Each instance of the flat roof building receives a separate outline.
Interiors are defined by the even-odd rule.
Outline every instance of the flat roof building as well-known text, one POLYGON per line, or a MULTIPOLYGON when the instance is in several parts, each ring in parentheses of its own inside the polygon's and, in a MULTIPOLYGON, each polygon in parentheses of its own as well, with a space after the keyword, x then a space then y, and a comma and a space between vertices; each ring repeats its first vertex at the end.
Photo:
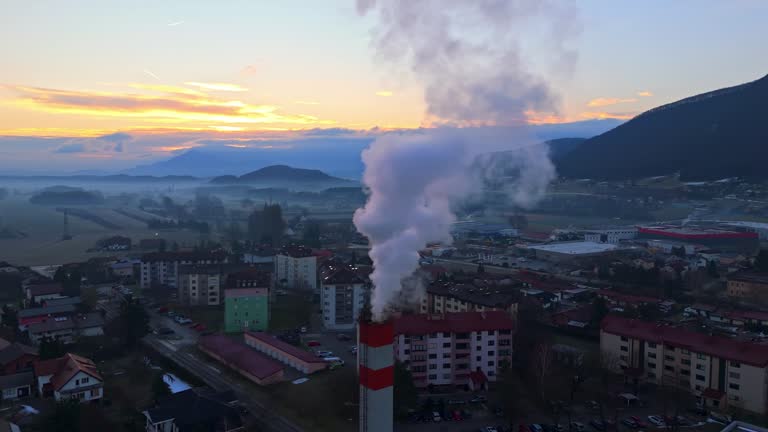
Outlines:
POLYGON ((529 246, 529 249, 535 251, 536 257, 540 259, 552 261, 564 261, 582 258, 598 256, 613 252, 620 250, 617 245, 609 243, 600 243, 589 241, 571 241, 567 242, 559 242, 540 245, 529 246))
POLYGON ((275 337, 266 333, 260 332, 246 332, 244 336, 246 344, 260 352, 300 371, 306 374, 310 374, 327 368, 327 363, 310 352, 282 341, 275 337))
POLYGON ((205 353, 258 385, 266 385, 282 381, 284 370, 283 365, 263 354, 258 352, 242 342, 228 336, 220 335, 211 335, 201 337, 198 342, 198 348, 205 353))

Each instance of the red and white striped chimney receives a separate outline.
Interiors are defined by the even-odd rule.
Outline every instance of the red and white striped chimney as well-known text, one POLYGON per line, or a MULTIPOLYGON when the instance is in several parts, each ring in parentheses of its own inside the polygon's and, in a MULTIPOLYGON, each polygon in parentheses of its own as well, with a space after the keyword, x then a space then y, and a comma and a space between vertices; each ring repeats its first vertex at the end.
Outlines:
POLYGON ((358 361, 360 392, 360 423, 359 432, 393 432, 393 385, 394 375, 393 326, 392 321, 377 323, 361 317, 358 326, 358 361))

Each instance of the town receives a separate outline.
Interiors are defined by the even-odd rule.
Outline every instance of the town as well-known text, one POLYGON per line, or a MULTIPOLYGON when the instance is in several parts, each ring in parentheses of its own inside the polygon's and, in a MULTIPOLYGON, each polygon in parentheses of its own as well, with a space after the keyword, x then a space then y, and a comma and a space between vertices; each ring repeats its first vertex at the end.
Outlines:
MULTIPOLYGON (((408 298, 391 318, 394 379, 395 430, 465 430, 484 427, 506 430, 516 424, 530 424, 532 430, 567 429, 664 426, 705 428, 734 418, 760 424, 768 412, 768 250, 761 248, 768 237, 768 224, 706 221, 534 232, 508 224, 459 221, 452 225, 453 243, 428 245, 420 253, 418 298, 408 298)), ((128 430, 164 431, 200 423, 226 431, 356 430, 358 422, 358 323, 370 300, 372 263, 367 243, 351 232, 341 244, 336 225, 299 218, 272 231, 259 232, 265 243, 241 240, 169 250, 161 239, 111 251, 83 262, 27 267, 1 263, 0 280, 4 297, 0 384, 11 421, 27 430, 54 430, 67 421, 99 422, 128 430)))

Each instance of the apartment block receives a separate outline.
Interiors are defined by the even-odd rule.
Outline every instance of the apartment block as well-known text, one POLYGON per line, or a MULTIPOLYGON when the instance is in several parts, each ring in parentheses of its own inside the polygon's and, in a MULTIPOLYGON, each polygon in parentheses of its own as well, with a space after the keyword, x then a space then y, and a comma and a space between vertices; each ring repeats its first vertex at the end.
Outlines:
POLYGON ((205 265, 181 265, 178 269, 178 299, 183 304, 193 306, 204 306, 219 305, 221 302, 221 293, 223 282, 222 266, 215 264, 207 264, 205 265))
POLYGON ((311 249, 299 246, 290 246, 284 248, 277 253, 275 257, 275 277, 279 286, 287 288, 311 291, 316 292, 318 287, 317 280, 317 257, 313 255, 311 249))
POLYGON ((272 282, 271 273, 250 269, 228 275, 227 284, 224 294, 225 316, 225 332, 234 333, 246 331, 265 331, 268 327, 270 312, 270 297, 272 282))
POLYGON ((358 274, 355 268, 345 265, 334 265, 323 266, 320 273, 320 284, 323 324, 325 328, 333 330, 351 330, 355 328, 361 310, 368 301, 370 294, 370 285, 366 279, 358 274))
POLYGON ((394 346, 396 360, 407 364, 412 374, 416 386, 422 388, 430 385, 441 386, 450 386, 475 390, 486 388, 488 382, 495 381, 504 362, 511 361, 512 351, 512 341, 515 323, 508 313, 501 311, 489 311, 485 312, 464 312, 437 314, 404 315, 394 320, 395 341, 394 346))
POLYGON ((517 320, 518 308, 520 296, 519 289, 521 284, 507 278, 500 280, 480 280, 454 281, 438 280, 432 283, 427 287, 426 296, 422 299, 421 312, 432 314, 463 312, 503 311, 508 313, 513 320, 517 320))
POLYGON ((739 299, 760 300, 764 302, 768 302, 768 273, 746 272, 739 272, 728 276, 727 287, 727 293, 729 297, 739 299))
POLYGON ((651 382, 659 385, 672 386, 690 391, 705 405, 714 409, 729 407, 746 410, 761 414, 768 412, 768 345, 765 345, 695 332, 684 328, 608 315, 602 322, 600 340, 604 366, 638 381, 651 382))
POLYGON ((179 267, 185 265, 201 265, 222 264, 227 262, 227 257, 225 253, 221 252, 159 252, 155 253, 144 254, 141 259, 140 271, 141 275, 139 282, 141 289, 145 289, 157 287, 161 287, 178 288, 179 267))

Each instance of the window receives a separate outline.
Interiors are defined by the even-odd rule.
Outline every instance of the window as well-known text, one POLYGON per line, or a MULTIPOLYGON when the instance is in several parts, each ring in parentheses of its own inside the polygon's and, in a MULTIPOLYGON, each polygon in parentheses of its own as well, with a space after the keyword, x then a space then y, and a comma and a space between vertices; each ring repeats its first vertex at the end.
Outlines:
POLYGON ((674 370, 675 370, 673 366, 667 365, 665 366, 665 370, 669 371, 674 372, 674 370))
POLYGON ((451 343, 449 342, 445 342, 447 343, 443 343, 443 348, 449 348, 451 347, 451 343))
POLYGON ((482 347, 478 345, 477 347, 476 345, 476 351, 481 351, 482 349, 482 347))
POLYGON ((622 352, 628 352, 628 347, 626 346, 621 346, 621 348, 620 348, 622 352))
POLYGON ((735 383, 730 383, 729 386, 729 388, 734 390, 738 390, 740 389, 740 385, 735 383))
POLYGON ((625 361, 629 360, 627 359, 629 358, 625 355, 621 355, 620 358, 620 360, 625 361))
POLYGON ((488 342, 488 346, 495 346, 495 341, 491 340, 489 341, 488 342))
POLYGON ((499 350, 499 355, 502 356, 509 356, 511 353, 511 351, 509 350, 499 350))
POLYGON ((482 338, 480 334, 479 333, 476 337, 476 341, 481 341, 482 338))
POLYGON ((449 369, 451 368, 451 364, 449 363, 443 363, 442 366, 443 369, 449 369))
POLYGON ((437 369, 437 365, 435 364, 430 364, 429 367, 430 370, 433 370, 437 369))
POLYGON ((628 338, 623 336, 621 338, 622 343, 623 342, 628 342, 628 338))
POLYGON ((706 358, 707 357, 703 354, 697 353, 696 355, 697 359, 701 360, 705 360, 706 358))
POLYGON ((451 374, 443 374, 443 379, 449 379, 451 378, 451 374))
POLYGON ((696 370, 704 371, 705 369, 704 365, 702 364, 697 364, 696 366, 696 370))
POLYGON ((456 349, 466 349, 468 348, 468 344, 466 343, 457 343, 456 345, 456 349))
POLYGON ((476 361, 481 361, 482 359, 482 357, 480 356, 476 356, 476 361))
POLYGON ((729 377, 733 379, 739 379, 740 377, 740 373, 736 372, 729 372, 729 377))
POLYGON ((690 353, 690 351, 685 349, 681 349, 681 353, 685 355, 691 354, 690 353))
POLYGON ((499 330, 499 334, 502 335, 509 335, 511 334, 511 330, 499 330))
POLYGON ((410 354, 410 350, 409 349, 405 349, 404 352, 405 355, 409 355, 410 354))
POLYGON ((656 354, 654 353, 649 352, 648 355, 648 357, 654 359, 656 358, 656 354))
POLYGON ((696 374, 695 377, 697 381, 705 381, 705 377, 704 375, 696 374))
POLYGON ((656 343, 650 343, 649 341, 648 346, 648 348, 653 349, 655 349, 657 345, 656 343))
POLYGON ((740 363, 736 362, 732 362, 734 361, 730 362, 730 366, 733 368, 740 368, 740 363))
POLYGON ((495 362, 493 361, 488 361, 487 364, 489 366, 495 366, 495 362))
POLYGON ((673 361, 675 360, 674 356, 669 355, 665 355, 665 360, 668 361, 673 361))
POLYGON ((647 376, 651 379, 655 379, 656 378, 656 374, 653 372, 648 372, 647 376))
POLYGON ((429 354, 428 358, 431 359, 436 359, 437 357, 437 355, 435 354, 429 354))
POLYGON ((432 333, 428 336, 431 338, 437 338, 439 337, 439 333, 432 333))
POLYGON ((648 368, 652 369, 656 369, 656 364, 651 362, 648 362, 647 364, 648 368))
POLYGON ((465 370, 469 368, 469 365, 465 363, 461 363, 463 364, 458 364, 456 368, 458 370, 465 370))
POLYGON ((437 379, 437 375, 435 374, 430 374, 428 377, 428 379, 433 380, 437 379))
POLYGON ((494 376, 496 375, 495 372, 496 371, 488 371, 487 374, 487 376, 494 376))
POLYGON ((450 353, 443 353, 443 354, 442 358, 447 359, 449 359, 451 357, 450 353))
POLYGON ((511 341, 507 339, 508 340, 500 340, 498 345, 501 346, 510 346, 511 342, 511 341))
POLYGON ((681 375, 686 376, 690 376, 690 370, 686 369, 680 369, 680 371, 681 375))
POLYGON ((493 356, 495 355, 495 351, 488 351, 488 356, 493 356))
POLYGON ((90 396, 93 397, 98 397, 99 395, 99 390, 98 388, 96 389, 91 389, 90 392, 90 396))

